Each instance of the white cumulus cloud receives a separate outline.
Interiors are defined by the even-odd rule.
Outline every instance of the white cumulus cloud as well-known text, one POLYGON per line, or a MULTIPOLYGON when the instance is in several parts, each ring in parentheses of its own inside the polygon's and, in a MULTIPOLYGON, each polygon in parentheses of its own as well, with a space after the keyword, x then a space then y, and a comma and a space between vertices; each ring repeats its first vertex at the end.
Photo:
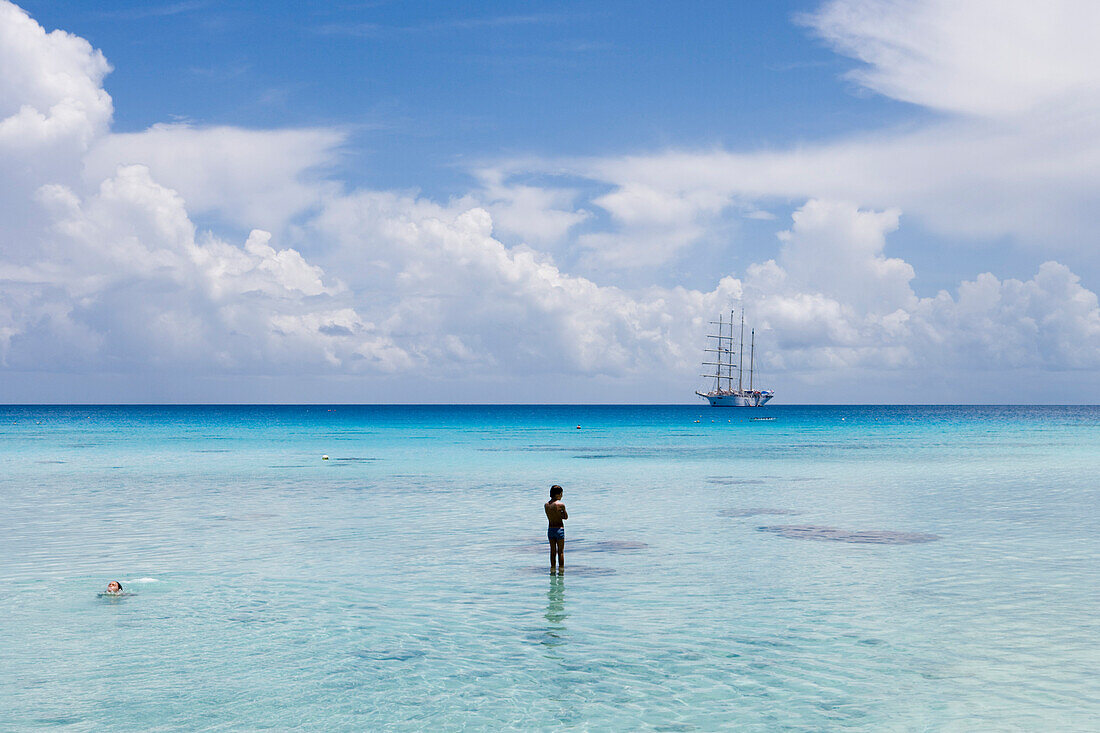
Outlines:
POLYGON ((325 129, 253 130, 221 126, 201 128, 183 124, 158 124, 142 132, 105 135, 98 139, 84 161, 84 179, 97 183, 122 165, 140 164, 146 166, 157 180, 182 194, 192 212, 217 214, 227 221, 243 227, 257 226, 277 230, 339 188, 337 184, 320 176, 335 161, 338 147, 345 138, 341 131, 325 129))

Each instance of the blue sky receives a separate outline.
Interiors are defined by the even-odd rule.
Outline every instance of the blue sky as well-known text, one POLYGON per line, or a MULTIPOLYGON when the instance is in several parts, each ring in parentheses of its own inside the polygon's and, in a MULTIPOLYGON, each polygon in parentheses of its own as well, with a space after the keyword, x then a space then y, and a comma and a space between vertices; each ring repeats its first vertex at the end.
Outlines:
MULTIPOLYGON (((115 132, 135 132, 164 121, 251 127, 338 126, 348 133, 332 175, 351 185, 387 189, 414 189, 437 199, 459 195, 471 185, 469 169, 505 157, 615 155, 673 148, 750 150, 785 147, 869 131, 914 125, 934 115, 919 107, 868 92, 843 77, 856 63, 831 51, 799 18, 819 6, 816 2, 728 3, 496 3, 410 2, 312 3, 184 2, 114 3, 107 9, 52 2, 23 3, 46 28, 63 28, 91 40, 115 66, 107 84, 115 101, 115 132)), ((927 295, 953 285, 967 268, 949 264, 957 257, 956 243, 929 236, 915 225, 895 238, 914 240, 907 253, 919 262, 917 286, 927 295)), ((741 226, 732 264, 745 266, 774 247, 774 225, 741 226)), ((668 273, 665 284, 707 285, 717 263, 706 253, 668 273)), ((1029 276, 1034 258, 1001 251, 990 265, 1002 276, 1029 276)), ((776 209, 788 214, 799 202, 783 200, 776 209)))
POLYGON ((449 196, 468 184, 466 168, 480 161, 519 155, 600 155, 676 147, 721 147, 744 149, 776 146, 909 122, 920 109, 860 90, 840 77, 852 62, 834 54, 795 21, 799 14, 815 7, 811 2, 735 3, 542 3, 364 2, 360 3, 184 2, 112 4, 109 9, 54 2, 23 3, 46 28, 63 28, 91 40, 115 66, 108 83, 115 102, 115 131, 136 131, 169 120, 251 127, 346 126, 350 135, 338 176, 352 184, 384 188, 417 188, 432 196, 449 196))
POLYGON ((914 382, 950 383, 981 401, 1009 401, 1025 367, 1071 396, 1086 392, 1100 361, 1096 196, 1091 158, 1100 138, 1090 123, 1096 60, 1081 31, 1095 14, 1086 2, 1055 2, 1037 33, 1027 3, 857 2, 690 3, 202 2, 77 4, 26 0, 2 8, 0 52, 22 81, 0 88, 0 124, 11 115, 10 175, 0 191, 0 212, 32 212, 10 228, 0 275, 0 358, 14 385, 0 397, 23 402, 29 390, 68 400, 93 384, 91 399, 112 401, 132 382, 149 401, 228 400, 261 377, 277 387, 244 392, 246 400, 298 401, 338 395, 350 379, 350 400, 380 401, 443 363, 455 381, 423 396, 427 401, 631 400, 641 386, 653 401, 680 401, 707 312, 742 302, 755 311, 769 353, 761 363, 796 401, 868 400, 853 383, 876 384, 876 401, 910 401, 914 382), (16 112, 36 109, 46 136, 16 112), (973 381, 975 363, 1000 375, 973 381), (524 332, 517 344, 499 334, 524 332))

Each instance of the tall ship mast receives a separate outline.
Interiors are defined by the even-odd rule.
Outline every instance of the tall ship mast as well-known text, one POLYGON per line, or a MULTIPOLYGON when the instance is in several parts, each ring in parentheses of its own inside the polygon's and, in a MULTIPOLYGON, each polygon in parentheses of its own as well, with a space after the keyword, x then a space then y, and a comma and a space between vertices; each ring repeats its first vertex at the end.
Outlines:
POLYGON ((748 407, 761 407, 774 397, 774 390, 754 390, 755 328, 750 329, 750 364, 748 372, 748 389, 744 389, 743 357, 744 325, 744 311, 742 307, 739 334, 737 341, 737 359, 734 363, 734 341, 735 311, 731 310, 729 322, 724 320, 724 314, 720 314, 719 321, 709 323, 718 326, 717 334, 707 334, 708 343, 705 352, 708 360, 703 362, 704 367, 713 367, 713 372, 700 375, 714 380, 713 389, 706 393, 696 390, 696 394, 707 399, 711 406, 748 407), (736 389, 733 383, 736 378, 736 389))

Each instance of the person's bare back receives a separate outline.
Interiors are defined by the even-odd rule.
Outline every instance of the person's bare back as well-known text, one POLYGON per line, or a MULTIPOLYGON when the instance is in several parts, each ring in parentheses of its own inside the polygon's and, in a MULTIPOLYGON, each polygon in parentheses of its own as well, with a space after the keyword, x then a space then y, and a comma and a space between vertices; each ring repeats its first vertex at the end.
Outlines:
POLYGON ((560 499, 548 501, 544 505, 544 509, 549 523, 549 527, 564 527, 563 521, 568 518, 568 515, 564 503, 560 499))
POLYGON ((550 491, 550 500, 544 504, 544 510, 548 520, 548 529, 547 534, 550 547, 550 564, 552 570, 556 566, 564 568, 564 548, 565 540, 564 521, 569 517, 562 499, 563 491, 562 486, 554 485, 550 491))

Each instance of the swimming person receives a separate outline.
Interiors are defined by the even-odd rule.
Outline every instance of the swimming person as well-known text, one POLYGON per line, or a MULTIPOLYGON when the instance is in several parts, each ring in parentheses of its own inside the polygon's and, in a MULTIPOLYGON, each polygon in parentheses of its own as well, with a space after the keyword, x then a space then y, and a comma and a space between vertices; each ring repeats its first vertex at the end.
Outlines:
POLYGON ((118 595, 122 593, 123 589, 121 585, 118 581, 110 581, 107 586, 107 593, 113 595, 118 595))
POLYGON ((549 524, 547 533, 550 549, 550 564, 552 571, 556 567, 564 568, 564 552, 565 538, 564 521, 569 518, 565 506, 562 501, 563 491, 561 485, 553 485, 550 489, 550 500, 543 505, 549 524))

